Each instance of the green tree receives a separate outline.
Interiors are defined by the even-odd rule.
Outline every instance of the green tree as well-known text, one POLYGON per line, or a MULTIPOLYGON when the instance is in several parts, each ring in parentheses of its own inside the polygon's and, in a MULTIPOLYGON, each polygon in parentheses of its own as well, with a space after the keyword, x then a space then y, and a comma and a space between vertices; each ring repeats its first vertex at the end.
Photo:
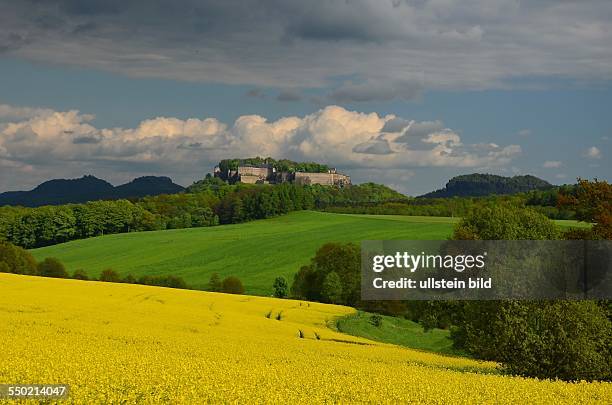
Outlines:
POLYGON ((101 281, 108 282, 117 282, 115 283, 121 282, 121 278, 117 272, 109 268, 110 269, 106 269, 101 272, 99 280, 101 281))
MULTIPOLYGON (((442 305, 434 304, 429 307, 429 320, 435 324, 435 315, 449 317, 452 323, 451 336, 456 346, 479 358, 500 361, 509 372, 526 376, 544 378, 559 378, 567 380, 586 379, 611 379, 610 366, 612 362, 612 324, 602 306, 590 301, 510 301, 465 301, 442 305)), ((498 206, 478 208, 460 222, 454 233, 455 239, 513 239, 536 240, 555 239, 558 234, 552 222, 537 212, 520 207, 498 206)))
POLYGON ((502 347, 499 359, 509 373, 524 375, 532 377, 569 380, 612 380, 612 325, 602 307, 591 301, 570 301, 563 300, 537 303, 510 302, 499 312, 497 324, 501 327, 496 332, 495 344, 502 347))
POLYGON ((323 281, 321 294, 324 301, 329 302, 327 303, 337 304, 342 302, 343 294, 343 288, 341 280, 337 273, 334 271, 332 271, 326 275, 323 281))
POLYGON ((40 276, 60 278, 68 278, 69 276, 64 266, 58 259, 54 258, 46 258, 38 264, 38 273, 40 276))
POLYGON ((81 269, 76 269, 78 270, 75 270, 72 276, 73 279, 84 280, 89 280, 89 278, 85 270, 81 269))
POLYGON ((280 276, 275 278, 273 285, 274 293, 273 292, 274 297, 279 298, 286 298, 288 295, 288 291, 289 287, 287 281, 284 277, 280 276))
POLYGON ((33 275, 37 274, 38 269, 36 261, 29 252, 22 248, 5 241, 0 241, 0 263, 3 263, 7 266, 3 266, 10 273, 33 275))
POLYGON ((336 303, 354 306, 358 304, 360 299, 360 248, 354 244, 328 243, 320 247, 312 259, 310 265, 302 267, 295 276, 291 290, 293 297, 317 301, 324 301, 328 302, 328 298, 323 296, 323 283, 328 273, 335 272, 339 278, 341 285, 341 296, 336 303))
POLYGON ((228 276, 223 280, 222 285, 222 292, 232 294, 244 294, 244 289, 243 285, 241 281, 238 277, 232 276, 228 276))
POLYGON ((0 262, 0 273, 11 273, 10 269, 7 263, 5 262, 0 262))
POLYGON ((545 216, 532 209, 507 205, 494 205, 496 206, 476 208, 461 220, 454 230, 453 239, 458 240, 551 240, 560 238, 559 231, 555 224, 545 216))
POLYGON ((218 273, 213 273, 210 278, 208 283, 209 291, 216 292, 221 292, 223 287, 221 279, 218 273))

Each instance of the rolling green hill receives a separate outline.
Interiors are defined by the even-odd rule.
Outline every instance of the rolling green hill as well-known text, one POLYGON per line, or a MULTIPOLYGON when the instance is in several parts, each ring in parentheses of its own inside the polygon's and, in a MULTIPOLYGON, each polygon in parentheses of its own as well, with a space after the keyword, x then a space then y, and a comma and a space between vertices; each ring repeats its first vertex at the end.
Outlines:
POLYGON ((205 289, 211 274, 217 271, 222 277, 233 275, 240 277, 249 294, 267 295, 271 293, 274 278, 281 275, 292 281, 293 275, 302 265, 306 264, 322 244, 335 241, 354 242, 371 239, 444 239, 450 236, 457 218, 368 215, 347 215, 305 211, 274 218, 239 224, 214 227, 117 234, 73 241, 31 251, 38 261, 48 257, 56 257, 62 261, 70 272, 82 268, 91 276, 98 277, 102 269, 111 268, 123 275, 130 273, 136 276, 174 274, 183 277, 188 284, 195 288, 205 289))
POLYGON ((327 241, 352 241, 357 243, 365 239, 437 239, 449 237, 452 229, 453 218, 388 216, 345 215, 303 211, 279 217, 240 224, 215 227, 118 234, 74 241, 31 251, 38 260, 48 257, 56 257, 62 261, 70 272, 82 268, 91 276, 97 277, 102 270, 111 268, 124 275, 131 273, 136 276, 147 274, 175 274, 184 278, 187 283, 196 288, 206 288, 210 275, 217 271, 222 277, 233 275, 239 276, 250 294, 270 294, 274 278, 280 275, 284 276, 290 281, 301 265, 307 264, 318 248, 327 241))

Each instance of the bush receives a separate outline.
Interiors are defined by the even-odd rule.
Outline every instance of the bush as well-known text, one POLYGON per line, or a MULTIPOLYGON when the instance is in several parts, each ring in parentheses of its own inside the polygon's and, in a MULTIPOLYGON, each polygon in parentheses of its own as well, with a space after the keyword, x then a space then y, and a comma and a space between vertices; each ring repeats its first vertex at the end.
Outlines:
POLYGON ((326 275, 324 280, 322 284, 322 288, 321 293, 323 300, 329 303, 336 304, 340 303, 342 300, 343 292, 343 288, 341 280, 337 273, 334 271, 332 271, 326 275))
POLYGON ((222 290, 222 282, 220 277, 218 273, 213 273, 210 278, 209 283, 209 291, 216 292, 221 292, 222 290))
POLYGON ((545 378, 559 378, 565 380, 612 380, 612 322, 608 319, 604 310, 593 301, 550 301, 546 302, 514 302, 505 304, 499 316, 499 325, 501 329, 497 331, 494 343, 500 348, 499 359, 509 373, 532 377, 545 378))
POLYGON ((274 297, 279 298, 286 298, 288 295, 288 289, 289 289, 287 281, 284 277, 276 277, 273 284, 274 294, 273 292, 274 297))
POLYGON ((233 276, 229 276, 224 279, 222 283, 222 292, 226 293, 235 294, 244 294, 244 289, 243 285, 241 281, 238 277, 233 276))
POLYGON ((381 315, 375 314, 370 317, 370 324, 376 327, 381 327, 383 319, 381 315))
POLYGON ((117 272, 111 269, 106 269, 101 272, 99 280, 101 281, 108 282, 121 282, 121 278, 117 272))
POLYGON ((85 280, 89 280, 89 278, 86 272, 82 269, 77 269, 73 274, 72 278, 74 279, 85 280))
POLYGON ((188 287, 184 280, 180 277, 172 275, 155 276, 151 276, 145 275, 138 279, 137 283, 145 285, 158 286, 166 287, 183 289, 187 289, 188 287))
POLYGON ((528 208, 505 205, 499 205, 491 207, 482 207, 474 210, 461 220, 454 230, 453 239, 458 240, 552 240, 560 238, 559 231, 555 223, 542 214, 528 208))
POLYGON ((311 260, 311 265, 303 266, 295 276, 291 290, 294 297, 314 301, 321 301, 354 306, 358 304, 360 299, 360 248, 354 244, 328 243, 322 246, 311 260), (325 290, 324 285, 327 276, 332 272, 336 274, 329 279, 325 290))
POLYGON ((165 284, 164 286, 171 288, 186 289, 188 288, 186 283, 185 282, 181 277, 173 275, 167 275, 169 276, 165 276, 165 284))
POLYGON ((64 266, 58 259, 54 258, 46 258, 38 264, 38 274, 45 277, 68 278, 69 276, 64 266))
MULTIPOLYGON (((452 320, 451 336, 455 346, 479 358, 499 361, 508 372, 525 376, 543 378, 558 378, 566 380, 580 380, 611 379, 612 352, 612 324, 603 306, 591 301, 484 301, 456 302, 445 306, 435 305, 430 308, 439 309, 438 317, 445 317, 452 320)), ((477 209, 462 220, 455 230, 454 239, 487 239, 491 240, 508 239, 539 240, 554 239, 559 236, 555 224, 542 215, 528 209, 504 206, 477 209)), ((436 316, 435 311, 430 311, 430 323, 434 325, 436 316)))
POLYGON ((29 252, 22 248, 5 241, 0 241, 0 263, 4 263, 6 265, 1 266, 2 270, 1 272, 5 272, 18 274, 37 275, 37 262, 29 252))
POLYGON ((121 281, 121 282, 126 283, 133 284, 137 283, 137 279, 131 274, 127 274, 121 281))

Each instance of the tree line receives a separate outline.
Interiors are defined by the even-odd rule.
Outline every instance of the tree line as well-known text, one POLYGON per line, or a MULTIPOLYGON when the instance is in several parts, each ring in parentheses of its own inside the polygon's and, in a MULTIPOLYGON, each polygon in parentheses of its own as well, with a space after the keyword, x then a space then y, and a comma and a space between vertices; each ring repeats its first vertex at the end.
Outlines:
POLYGON ((332 203, 322 205, 321 209, 325 212, 359 214, 388 215, 433 216, 456 217, 462 217, 469 214, 473 210, 505 204, 520 207, 527 207, 542 214, 551 219, 577 219, 576 213, 573 206, 558 204, 561 195, 575 195, 579 189, 574 185, 568 186, 562 186, 547 190, 536 190, 510 195, 493 195, 482 197, 417 198, 406 198, 394 200, 390 199, 381 202, 349 203, 336 201, 332 203))
POLYGON ((90 277, 86 271, 82 269, 77 269, 70 275, 61 261, 55 258, 49 257, 39 262, 26 250, 20 247, 5 241, 0 241, 0 273, 8 273, 47 277, 58 278, 69 278, 81 280, 89 280, 109 282, 126 283, 159 286, 183 289, 188 289, 190 288, 181 277, 173 275, 157 275, 153 276, 145 275, 137 278, 130 274, 122 277, 115 271, 111 269, 106 269, 101 272, 98 278, 90 277))
POLYGON ((25 248, 36 248, 78 239, 118 233, 213 226, 267 218, 285 214, 293 211, 317 209, 328 204, 379 201, 400 196, 400 194, 382 185, 367 184, 344 188, 316 185, 300 185, 285 183, 278 185, 230 185, 208 175, 204 180, 196 183, 185 193, 161 195, 132 200, 94 201, 83 204, 71 204, 33 208, 13 207, 0 207, 0 239, 25 248))
POLYGON ((220 161, 218 165, 219 169, 223 172, 230 170, 236 171, 240 165, 252 166, 257 166, 268 165, 274 168, 279 172, 292 172, 326 173, 329 169, 329 166, 315 162, 298 162, 286 159, 276 160, 270 157, 265 158, 257 157, 252 158, 236 159, 225 159, 220 161))

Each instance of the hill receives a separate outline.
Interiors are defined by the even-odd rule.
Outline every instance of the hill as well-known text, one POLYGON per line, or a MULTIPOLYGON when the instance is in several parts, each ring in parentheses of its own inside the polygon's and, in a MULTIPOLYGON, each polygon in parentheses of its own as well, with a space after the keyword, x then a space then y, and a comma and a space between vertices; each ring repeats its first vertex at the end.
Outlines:
MULTIPOLYGON (((71 273, 77 269, 83 269, 91 276, 98 277, 102 270, 112 268, 124 276, 130 273, 135 276, 172 274, 180 276, 192 287, 206 290, 211 273, 218 272, 222 277, 233 275, 242 279, 248 294, 271 295, 274 277, 283 276, 291 283, 294 275, 302 265, 308 264, 318 248, 326 242, 350 242, 359 243, 363 240, 390 239, 434 240, 449 238, 458 218, 373 215, 335 214, 309 211, 298 211, 287 215, 245 223, 211 227, 117 234, 78 240, 52 246, 30 250, 38 261, 48 257, 55 257, 61 260, 71 273)), ((576 221, 556 221, 563 226, 577 226, 576 221)))
POLYGON ((425 194, 419 197, 428 198, 469 197, 475 197, 486 196, 494 194, 513 194, 535 190, 545 190, 550 189, 554 186, 546 181, 530 175, 507 177, 495 175, 474 173, 466 175, 457 176, 450 179, 444 188, 425 194))
POLYGON ((105 199, 115 199, 177 193, 185 189, 181 186, 173 183, 171 179, 167 177, 146 176, 137 178, 128 183, 115 187, 106 181, 89 175, 76 179, 58 179, 46 181, 30 191, 13 191, 0 193, 0 205, 19 205, 29 207, 34 207, 46 205, 57 205, 71 203, 81 203, 89 201, 105 199))
POLYGON ((70 270, 83 269, 93 276, 98 276, 103 269, 111 268, 123 275, 130 273, 136 275, 174 274, 183 277, 188 284, 196 288, 206 289, 211 274, 217 271, 222 277, 233 275, 240 277, 249 293, 264 295, 271 294, 273 279, 278 276, 284 276, 291 282, 294 274, 303 265, 308 264, 310 259, 323 243, 335 241, 351 241, 356 243, 369 239, 445 239, 451 234, 453 221, 452 218, 345 215, 306 211, 299 211, 283 216, 246 223, 215 227, 118 234, 73 241, 30 251, 39 260, 49 256, 59 258, 70 270))
POLYGON ((0 274, 0 337, 3 347, 0 375, 4 381, 64 383, 70 385, 69 402, 81 403, 354 403, 387 401, 391 403, 485 403, 494 398, 496 403, 594 403, 610 397, 611 383, 568 383, 497 375, 495 364, 407 349, 338 333, 325 327, 329 321, 354 312, 352 308, 297 301, 131 285, 0 274))

